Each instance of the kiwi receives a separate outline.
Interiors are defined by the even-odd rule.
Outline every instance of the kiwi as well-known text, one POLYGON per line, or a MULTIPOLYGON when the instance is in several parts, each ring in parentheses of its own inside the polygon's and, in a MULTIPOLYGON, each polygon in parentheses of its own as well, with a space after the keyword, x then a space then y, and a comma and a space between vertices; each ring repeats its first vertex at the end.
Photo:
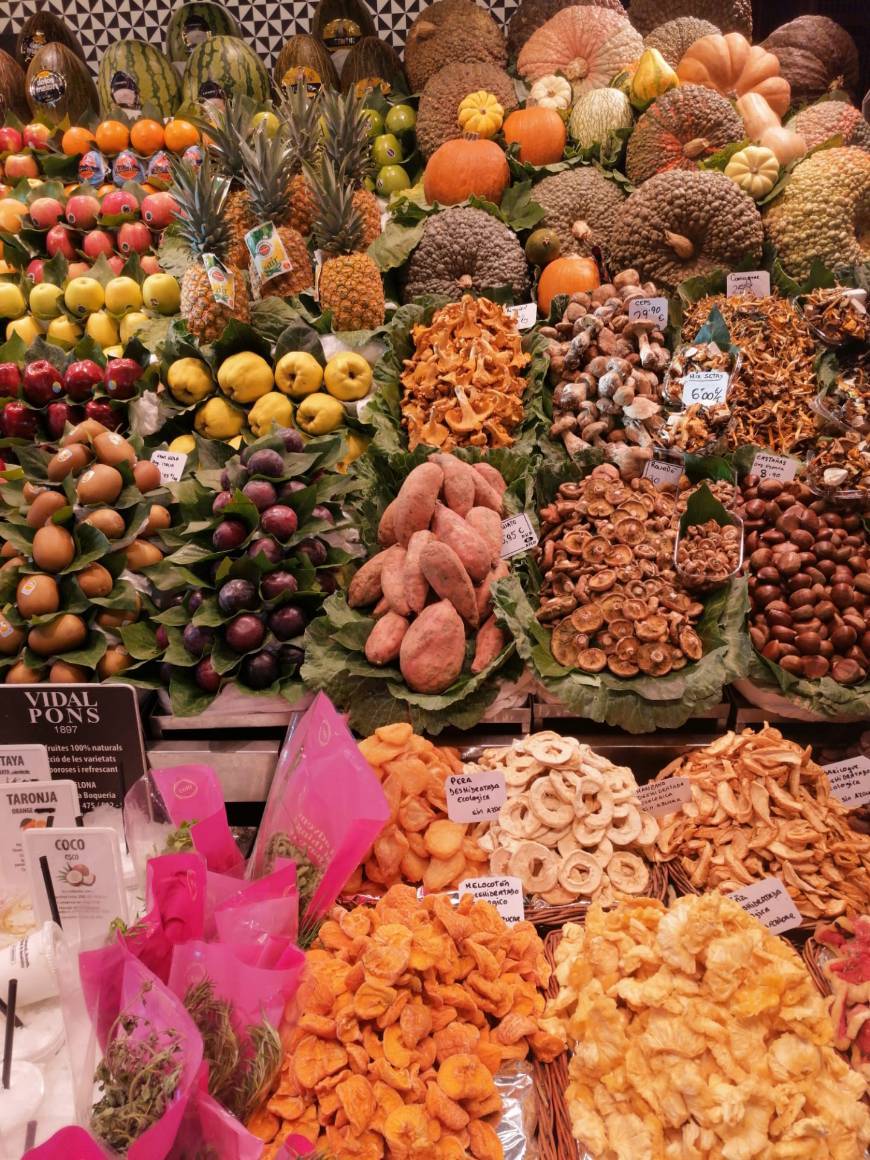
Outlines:
POLYGON ((87 683, 90 678, 89 670, 81 666, 71 664, 61 661, 55 661, 49 670, 48 679, 49 683, 87 683))
POLYGON ((161 486, 161 476, 158 467, 149 460, 140 460, 133 466, 133 472, 135 483, 141 492, 146 493, 161 486))
POLYGON ((43 678, 44 670, 30 668, 24 661, 19 661, 8 669, 5 676, 5 683, 10 684, 22 684, 39 683, 43 678))
POLYGON ((16 593, 16 606, 20 615, 25 619, 56 612, 60 605, 60 594, 57 583, 53 577, 45 575, 30 575, 20 579, 16 593))
POLYGON ((97 674, 102 679, 106 679, 119 673, 130 667, 134 663, 131 654, 122 646, 110 646, 97 664, 97 674))
POLYGON ((48 523, 56 512, 67 506, 69 502, 63 492, 43 491, 33 501, 28 510, 26 519, 29 526, 35 528, 41 527, 48 523))
POLYGON ((88 631, 85 622, 78 616, 68 613, 62 613, 49 623, 32 628, 28 635, 27 641, 29 649, 42 657, 66 652, 79 647, 86 642, 88 631))
POLYGON ((106 427, 98 421, 93 419, 86 419, 74 427, 62 440, 62 445, 66 447, 74 444, 89 443, 99 435, 109 431, 106 427))
POLYGON ((145 537, 150 537, 159 534, 160 531, 170 527, 171 523, 171 515, 167 508, 158 504, 153 504, 150 510, 148 518, 139 535, 145 537))
POLYGON ((90 598, 108 596, 112 590, 114 583, 111 573, 104 567, 97 563, 93 563, 76 574, 76 579, 84 594, 90 598))
POLYGON ((83 444, 76 444, 69 447, 64 447, 52 457, 48 464, 47 471, 48 478, 53 482, 58 482, 66 478, 69 474, 77 472, 87 465, 92 460, 92 453, 89 447, 83 444))
POLYGON ((79 502, 84 505, 91 505, 101 503, 115 503, 123 488, 123 478, 118 469, 99 462, 83 474, 77 482, 76 491, 79 502))
POLYGON ((126 565, 129 570, 136 572, 160 562, 163 558, 163 554, 157 547, 146 540, 136 539, 126 548, 126 565))
POLYGON ((23 643, 25 635, 23 631, 15 628, 1 612, 0 615, 0 655, 9 656, 16 654, 23 643))
POLYGON ((93 448, 100 463, 112 466, 117 466, 122 462, 126 461, 132 466, 136 463, 137 457, 132 445, 120 435, 114 432, 105 432, 97 435, 93 440, 93 448))
POLYGON ((136 608, 132 610, 111 610, 105 609, 100 612, 96 619, 97 626, 107 629, 116 629, 128 624, 134 623, 138 618, 141 611, 141 600, 137 592, 136 597, 136 608))
POLYGON ((50 573, 60 573, 71 564, 76 555, 76 544, 71 534, 65 528, 49 524, 36 530, 32 547, 32 556, 38 568, 50 573))
POLYGON ((123 517, 116 511, 110 508, 103 508, 90 513, 83 522, 94 526, 110 540, 115 540, 124 535, 126 528, 123 517))

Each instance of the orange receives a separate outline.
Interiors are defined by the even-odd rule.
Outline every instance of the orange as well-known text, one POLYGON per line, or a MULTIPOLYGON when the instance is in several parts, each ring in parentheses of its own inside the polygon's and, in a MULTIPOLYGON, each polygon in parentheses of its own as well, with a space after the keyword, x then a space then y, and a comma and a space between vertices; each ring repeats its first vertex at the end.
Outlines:
POLYGON ((171 152, 182 153, 189 147, 198 143, 199 139, 199 133, 195 126, 189 122, 182 119, 173 118, 166 124, 164 132, 165 145, 171 152))
POLYGON ((96 130, 96 140, 98 148, 107 155, 113 155, 119 153, 128 147, 129 141, 129 130, 123 122, 115 120, 110 120, 99 123, 96 130))
POLYGON ((61 143, 62 152, 68 156, 81 155, 93 148, 95 141, 94 135, 88 130, 81 126, 73 126, 64 132, 61 143))
POLYGON ((158 121, 146 118, 138 121, 133 125, 130 134, 130 141, 134 150, 144 156, 150 156, 162 148, 164 143, 164 128, 158 121))

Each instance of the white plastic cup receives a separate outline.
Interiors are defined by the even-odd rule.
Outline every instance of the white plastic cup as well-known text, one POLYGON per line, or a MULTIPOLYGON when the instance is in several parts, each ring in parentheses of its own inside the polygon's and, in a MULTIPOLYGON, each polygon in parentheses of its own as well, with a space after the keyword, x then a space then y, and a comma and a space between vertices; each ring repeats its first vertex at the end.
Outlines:
POLYGON ((58 939, 62 936, 61 928, 52 922, 46 922, 41 927, 0 950, 0 997, 5 995, 9 980, 15 977, 18 981, 17 1003, 19 1007, 57 996, 59 991, 55 965, 58 939))
POLYGON ((41 1069, 32 1063, 20 1060, 13 1060, 10 1073, 10 1086, 7 1091, 0 1086, 0 1150, 0 1155, 9 1158, 20 1157, 24 1151, 27 1123, 35 1118, 44 1096, 44 1081, 41 1069))

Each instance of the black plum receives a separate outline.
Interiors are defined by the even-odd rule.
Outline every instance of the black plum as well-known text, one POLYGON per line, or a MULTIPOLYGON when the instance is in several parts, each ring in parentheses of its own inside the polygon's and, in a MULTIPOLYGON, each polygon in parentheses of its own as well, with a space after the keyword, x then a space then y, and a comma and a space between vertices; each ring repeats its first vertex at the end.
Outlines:
POLYGON ((282 439, 286 450, 292 452, 299 452, 303 450, 304 446, 304 442, 299 432, 292 428, 283 428, 277 431, 278 436, 282 439))
POLYGON ((232 501, 232 493, 228 490, 222 490, 215 498, 212 505, 212 510, 213 514, 218 514, 232 501))
POLYGON ((258 537, 249 544, 247 551, 249 556, 254 557, 261 555, 273 566, 280 564, 284 556, 284 550, 275 540, 268 537, 258 537))
POLYGON ((279 662, 277 656, 265 650, 247 657, 243 660, 240 673, 242 681, 251 688, 258 690, 268 688, 279 678, 279 662))
POLYGON ((293 495, 298 492, 305 489, 306 485, 302 480, 290 480, 282 485, 278 493, 278 498, 280 502, 285 502, 293 495))
POLYGON ((322 520, 331 525, 334 524, 334 517, 329 508, 322 504, 318 504, 313 509, 312 514, 312 518, 322 520))
POLYGON ((234 579, 227 582, 220 588, 217 599, 219 607, 224 614, 233 615, 242 611, 256 608, 259 602, 255 585, 251 581, 244 579, 234 579))
POLYGON ((279 661, 282 674, 289 676, 296 672, 304 661, 304 651, 300 648, 293 645, 286 644, 281 647, 279 657, 279 661))
POLYGON ((265 626, 258 617, 248 613, 243 613, 228 624, 225 631, 226 641, 230 648, 239 653, 249 652, 260 647, 265 637, 265 626))
POLYGON ((291 604, 286 604, 275 610, 269 616, 269 628, 279 640, 285 641, 301 635, 307 622, 304 612, 296 606, 291 604))

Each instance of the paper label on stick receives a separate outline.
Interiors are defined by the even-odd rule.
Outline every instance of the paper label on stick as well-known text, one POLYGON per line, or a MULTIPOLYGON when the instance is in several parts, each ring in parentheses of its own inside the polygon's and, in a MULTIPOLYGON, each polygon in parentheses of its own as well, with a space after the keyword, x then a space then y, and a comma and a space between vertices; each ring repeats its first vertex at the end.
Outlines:
POLYGON ((501 558, 506 559, 532 548, 538 543, 538 537, 527 515, 522 513, 502 521, 502 541, 501 558))
POLYGON ((504 306, 505 312, 515 318, 519 330, 527 330, 532 328, 536 324, 537 318, 537 304, 533 302, 516 305, 504 306))
POLYGON ((27 874, 22 842, 23 834, 31 830, 49 830, 59 827, 74 827, 79 813, 79 799, 75 783, 68 780, 50 780, 0 785, 0 870, 5 881, 26 884, 27 874))
POLYGON ((708 407, 726 401, 730 375, 725 371, 694 371, 686 374, 682 380, 682 401, 684 405, 700 404, 708 407))
POLYGON ((752 462, 751 473, 758 476, 762 479, 773 479, 787 482, 794 479, 797 471, 797 462, 792 458, 762 451, 757 453, 752 462))
POLYGON ((458 890, 460 897, 465 893, 470 893, 478 900, 491 903, 506 923, 510 925, 524 920, 525 916, 522 880, 516 877, 486 877, 464 879, 460 882, 458 890))
POLYGON ((776 934, 800 926, 802 919, 780 878, 771 877, 756 882, 728 895, 748 913, 760 921, 776 934))
POLYGON ((235 278, 213 253, 203 253, 202 262, 205 269, 212 293, 215 302, 232 310, 235 303, 235 278))
POLYGON ((629 321, 642 320, 654 321, 658 327, 663 328, 667 326, 669 313, 668 299, 664 297, 636 297, 629 300, 628 309, 628 315, 629 321))
POLYGON ((265 222, 255 227, 245 235, 245 242, 252 259, 252 264, 257 273, 259 284, 264 283, 283 274, 292 272, 293 264, 287 253, 283 242, 273 222, 265 222))
POLYGON ((151 460, 159 469, 162 483, 177 482, 181 480, 188 457, 186 453, 157 450, 152 453, 151 460))
POLYGON ((653 816, 658 817, 681 810, 683 806, 692 800, 691 784, 689 779, 684 777, 670 777, 662 781, 657 781, 638 786, 636 796, 642 809, 653 816))
POLYGON ((52 913, 40 859, 45 858, 63 929, 77 934, 84 945, 101 945, 107 936, 110 924, 117 918, 127 920, 127 908, 122 876, 118 835, 112 828, 71 828, 28 830, 23 833, 23 844, 34 912, 39 923, 51 921, 52 913))
POLYGON ((0 783, 51 780, 51 775, 47 749, 45 745, 35 744, 31 745, 8 745, 0 746, 0 783))
POLYGON ((858 806, 870 802, 870 759, 863 755, 822 766, 828 778, 832 795, 845 806, 858 806))
POLYGON ((764 270, 729 273, 726 280, 726 297, 742 294, 752 297, 765 297, 770 295, 771 291, 770 273, 764 270))
POLYGON ((664 461, 653 458, 646 463, 642 476, 649 479, 658 487, 678 488, 683 472, 682 464, 664 461))
POLYGON ((448 818, 453 822, 474 823, 496 818, 507 797, 504 773, 493 771, 485 771, 480 773, 451 775, 445 780, 445 788, 448 818))

